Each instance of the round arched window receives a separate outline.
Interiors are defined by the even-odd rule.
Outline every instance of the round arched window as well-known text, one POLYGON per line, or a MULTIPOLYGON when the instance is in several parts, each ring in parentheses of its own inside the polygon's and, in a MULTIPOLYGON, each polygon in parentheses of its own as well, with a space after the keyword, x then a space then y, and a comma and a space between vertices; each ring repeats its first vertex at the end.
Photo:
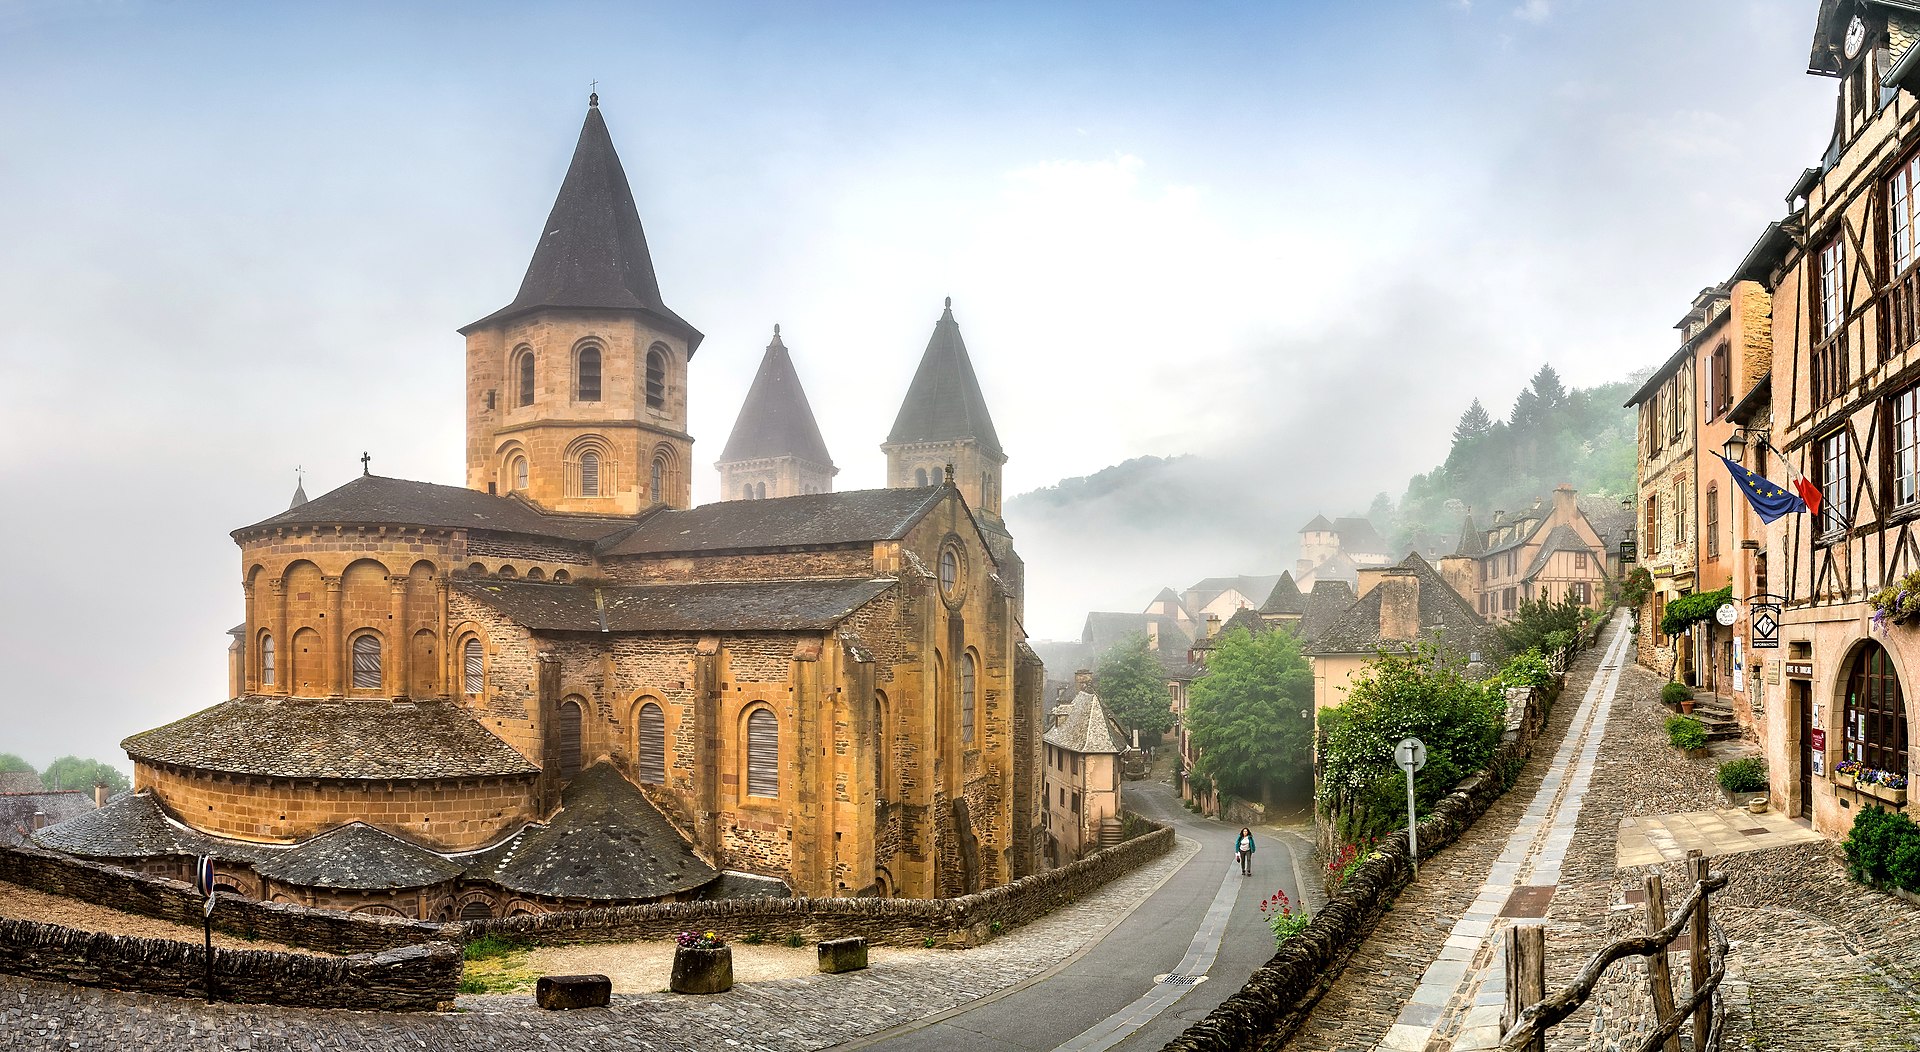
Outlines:
POLYGON ((942 551, 939 562, 939 579, 942 595, 950 603, 956 602, 961 598, 962 590, 961 585, 962 557, 957 545, 949 544, 942 551))

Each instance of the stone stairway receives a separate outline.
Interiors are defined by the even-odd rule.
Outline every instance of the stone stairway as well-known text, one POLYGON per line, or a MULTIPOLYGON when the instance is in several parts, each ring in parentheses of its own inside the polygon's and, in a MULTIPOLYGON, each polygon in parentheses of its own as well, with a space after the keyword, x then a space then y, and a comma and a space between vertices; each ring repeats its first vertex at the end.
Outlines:
POLYGON ((1709 693, 1695 694, 1692 716, 1705 725, 1708 741, 1740 740, 1742 732, 1733 712, 1729 700, 1709 693))

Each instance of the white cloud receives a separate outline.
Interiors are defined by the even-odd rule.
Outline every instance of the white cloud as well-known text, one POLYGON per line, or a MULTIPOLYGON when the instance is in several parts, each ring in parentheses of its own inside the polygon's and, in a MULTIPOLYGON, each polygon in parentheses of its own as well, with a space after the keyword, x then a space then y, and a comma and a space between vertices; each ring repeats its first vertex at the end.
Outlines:
POLYGON ((1512 11, 1513 17, 1520 20, 1536 24, 1544 23, 1551 16, 1551 5, 1550 0, 1526 0, 1512 11))

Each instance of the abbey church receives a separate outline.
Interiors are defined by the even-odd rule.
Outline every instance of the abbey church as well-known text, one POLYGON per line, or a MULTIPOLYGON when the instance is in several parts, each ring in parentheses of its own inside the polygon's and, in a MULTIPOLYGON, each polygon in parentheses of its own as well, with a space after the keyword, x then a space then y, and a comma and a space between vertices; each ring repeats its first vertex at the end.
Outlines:
POLYGON ((1022 633, 1023 568, 1000 516, 1002 451, 949 301, 884 442, 888 489, 834 492, 835 468, 777 327, 718 465, 723 500, 693 508, 687 395, 703 334, 664 303, 634 198, 595 98, 519 292, 507 306, 466 326, 466 486, 365 476, 237 531, 246 614, 231 648, 232 699, 125 740, 137 791, 35 835, 43 847, 183 877, 194 855, 212 855, 223 887, 249 897, 431 920, 731 894, 948 896, 1006 883, 1037 864, 1041 669, 1022 633))

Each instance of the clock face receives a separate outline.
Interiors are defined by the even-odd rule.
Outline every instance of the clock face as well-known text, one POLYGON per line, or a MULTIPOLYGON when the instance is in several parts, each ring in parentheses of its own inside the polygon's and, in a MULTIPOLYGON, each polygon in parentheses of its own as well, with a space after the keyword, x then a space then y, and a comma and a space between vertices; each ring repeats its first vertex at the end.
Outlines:
POLYGON ((1866 32, 1866 28, 1860 17, 1855 16, 1848 26, 1844 40, 1844 54, 1847 59, 1853 59, 1858 55, 1864 42, 1866 32))

